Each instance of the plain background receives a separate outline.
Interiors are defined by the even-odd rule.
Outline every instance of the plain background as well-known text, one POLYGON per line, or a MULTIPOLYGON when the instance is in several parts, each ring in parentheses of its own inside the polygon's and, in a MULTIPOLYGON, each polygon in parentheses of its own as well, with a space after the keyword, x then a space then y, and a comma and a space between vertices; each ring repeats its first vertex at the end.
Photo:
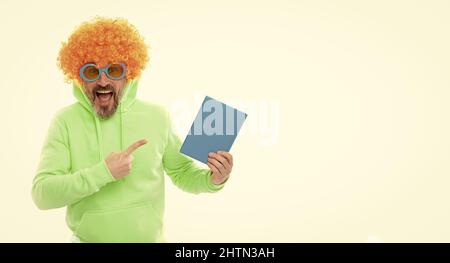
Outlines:
POLYGON ((332 1, 273 0, 269 1, 129 1, 14 1, 0 1, 0 58, 1 123, 0 242, 69 242, 70 234, 64 220, 65 209, 40 211, 32 203, 30 191, 44 137, 53 114, 60 108, 74 102, 70 85, 66 83, 56 64, 57 51, 77 25, 97 15, 126 18, 137 27, 150 47, 151 60, 142 77, 138 92, 138 98, 170 107, 182 138, 187 131, 203 96, 207 95, 239 107, 250 114, 232 150, 236 161, 232 176, 223 191, 217 194, 192 195, 180 191, 167 179, 165 227, 168 242, 450 242, 450 117, 450 64, 450 1, 391 1, 332 1))

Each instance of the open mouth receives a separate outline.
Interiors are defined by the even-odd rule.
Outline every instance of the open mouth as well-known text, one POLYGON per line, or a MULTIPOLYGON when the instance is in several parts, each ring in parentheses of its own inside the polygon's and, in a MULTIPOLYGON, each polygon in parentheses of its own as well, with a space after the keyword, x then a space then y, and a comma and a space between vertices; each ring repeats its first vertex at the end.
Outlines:
POLYGON ((113 91, 107 90, 99 90, 95 92, 95 97, 98 98, 99 103, 105 105, 103 104, 108 104, 111 99, 112 99, 114 94, 113 91))

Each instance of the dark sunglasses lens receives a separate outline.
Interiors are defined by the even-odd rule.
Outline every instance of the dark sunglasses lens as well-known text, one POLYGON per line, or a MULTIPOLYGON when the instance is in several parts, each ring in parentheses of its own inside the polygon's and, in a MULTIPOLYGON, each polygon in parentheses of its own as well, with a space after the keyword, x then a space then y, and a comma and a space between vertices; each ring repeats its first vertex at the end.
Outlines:
POLYGON ((108 75, 113 78, 119 78, 123 77, 124 71, 124 69, 122 65, 120 64, 113 64, 109 66, 108 71, 108 75))
POLYGON ((99 75, 99 70, 94 66, 88 66, 83 70, 83 74, 86 79, 91 80, 95 80, 99 75))

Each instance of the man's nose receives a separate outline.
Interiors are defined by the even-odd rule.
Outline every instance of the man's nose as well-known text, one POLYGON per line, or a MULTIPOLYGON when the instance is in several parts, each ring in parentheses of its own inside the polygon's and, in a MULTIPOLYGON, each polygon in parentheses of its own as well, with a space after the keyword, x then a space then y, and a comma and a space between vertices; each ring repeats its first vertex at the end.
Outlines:
POLYGON ((106 86, 108 83, 108 77, 107 77, 105 72, 102 72, 100 78, 98 80, 98 84, 101 86, 106 86))

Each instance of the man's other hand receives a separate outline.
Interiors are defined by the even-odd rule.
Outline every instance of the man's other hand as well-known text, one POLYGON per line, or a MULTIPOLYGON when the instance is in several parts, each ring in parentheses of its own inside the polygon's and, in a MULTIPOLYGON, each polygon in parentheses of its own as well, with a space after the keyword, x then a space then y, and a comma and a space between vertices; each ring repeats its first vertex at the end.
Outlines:
POLYGON ((211 169, 212 173, 212 177, 211 179, 213 183, 217 185, 220 184, 224 183, 229 177, 232 170, 233 164, 233 157, 229 152, 221 151, 216 152, 218 153, 211 152, 208 156, 208 161, 207 166, 211 169))

